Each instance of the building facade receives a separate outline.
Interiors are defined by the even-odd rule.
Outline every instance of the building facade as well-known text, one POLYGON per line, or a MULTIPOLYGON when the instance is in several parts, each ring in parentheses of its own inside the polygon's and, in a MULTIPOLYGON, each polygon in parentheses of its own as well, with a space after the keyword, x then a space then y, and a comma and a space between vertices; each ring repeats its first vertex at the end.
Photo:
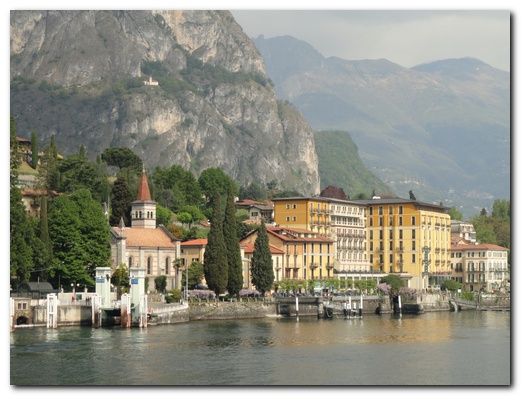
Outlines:
POLYGON ((144 268, 146 276, 149 280, 149 290, 154 290, 155 286, 153 279, 163 275, 167 277, 167 289, 177 288, 181 273, 176 261, 180 256, 180 242, 162 225, 156 226, 156 204, 151 198, 151 196, 144 168, 142 175, 136 199, 132 204, 131 213, 131 227, 125 227, 122 221, 118 227, 111 227, 111 259, 113 271, 123 265, 129 268, 144 268))
POLYGON ((449 211, 448 207, 399 198, 375 198, 368 200, 358 201, 367 205, 366 225, 369 262, 373 271, 397 275, 401 277, 409 288, 424 289, 433 284, 441 284, 446 279, 450 279, 450 245, 451 227, 449 211))
POLYGON ((508 249, 494 244, 461 243, 452 245, 450 250, 451 270, 451 278, 462 284, 463 291, 481 291, 486 292, 505 291, 510 289, 510 272, 508 268, 508 249))
MULTIPOLYGON (((303 280, 321 279, 332 278, 334 275, 334 265, 333 240, 308 230, 266 226, 266 230, 268 235, 270 245, 283 252, 283 254, 274 257, 274 269, 275 281, 288 279, 303 280)), ((241 240, 241 244, 248 243, 254 243, 257 236, 257 231, 253 231, 241 240)))

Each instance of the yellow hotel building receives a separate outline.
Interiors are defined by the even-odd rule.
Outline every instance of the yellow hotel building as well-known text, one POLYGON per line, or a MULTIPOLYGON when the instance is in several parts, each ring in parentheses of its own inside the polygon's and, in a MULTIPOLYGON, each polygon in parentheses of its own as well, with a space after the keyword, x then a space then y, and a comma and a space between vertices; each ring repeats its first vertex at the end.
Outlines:
POLYGON ((429 285, 442 283, 450 272, 451 222, 448 207, 400 198, 375 198, 367 200, 357 200, 345 201, 321 197, 305 198, 274 198, 274 221, 278 226, 305 229, 335 239, 335 272, 337 277, 371 274, 366 276, 393 274, 398 275, 404 280, 407 287, 425 290, 429 285), (358 262, 351 259, 342 260, 342 243, 348 243, 348 251, 353 253, 351 257, 358 253, 354 246, 364 246, 363 256, 358 262), (345 206, 349 211, 347 229, 339 228, 340 215, 336 212, 345 206), (352 234, 358 237, 363 234, 363 241, 358 240, 358 245, 349 245, 352 234))
POLYGON ((367 247, 370 263, 373 269, 402 277, 406 282, 407 287, 419 289, 426 289, 429 285, 442 283, 445 279, 449 278, 450 269, 451 223, 449 212, 449 207, 407 199, 395 198, 375 198, 368 200, 357 201, 367 205, 367 247))

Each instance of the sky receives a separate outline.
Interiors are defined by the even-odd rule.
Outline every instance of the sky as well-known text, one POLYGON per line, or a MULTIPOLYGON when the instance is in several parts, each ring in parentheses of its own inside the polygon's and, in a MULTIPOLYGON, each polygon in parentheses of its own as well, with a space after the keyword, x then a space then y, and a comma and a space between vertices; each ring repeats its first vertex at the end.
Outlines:
POLYGON ((262 34, 266 38, 289 35, 306 42, 312 46, 325 57, 335 56, 347 60, 379 59, 383 58, 407 68, 428 62, 452 58, 473 57, 501 70, 510 71, 511 14, 509 10, 496 11, 492 10, 471 11, 467 10, 370 10, 258 10, 232 10, 232 14, 248 36, 255 38, 262 34))

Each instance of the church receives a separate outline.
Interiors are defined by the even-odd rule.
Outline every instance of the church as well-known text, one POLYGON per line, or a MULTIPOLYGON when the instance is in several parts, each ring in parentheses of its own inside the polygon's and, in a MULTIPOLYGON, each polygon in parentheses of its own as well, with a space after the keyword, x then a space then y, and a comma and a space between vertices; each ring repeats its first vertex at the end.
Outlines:
POLYGON ((167 290, 179 288, 182 268, 176 267, 176 261, 180 256, 180 240, 176 239, 163 225, 156 226, 156 202, 152 200, 144 166, 143 169, 136 200, 131 203, 131 227, 125 227, 122 221, 118 227, 111 227, 111 254, 112 270, 116 269, 123 264, 128 268, 144 268, 148 283, 148 290, 155 290, 155 278, 164 275, 167 279, 167 290))

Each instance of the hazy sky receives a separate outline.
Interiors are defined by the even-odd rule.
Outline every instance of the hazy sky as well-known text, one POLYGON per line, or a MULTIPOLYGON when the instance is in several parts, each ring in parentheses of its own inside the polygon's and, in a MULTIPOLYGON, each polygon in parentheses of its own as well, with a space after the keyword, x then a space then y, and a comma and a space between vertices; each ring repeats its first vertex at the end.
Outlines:
POLYGON ((477 58, 492 66, 510 72, 510 11, 495 11, 489 10, 477 11, 465 10, 461 11, 421 10, 412 11, 404 10, 259 10, 232 10, 232 14, 248 36, 256 37, 262 34, 267 38, 285 35, 289 35, 309 43, 319 52, 326 57, 335 56, 348 60, 375 59, 384 58, 405 67, 410 67, 423 63, 442 59, 468 57, 477 58))

